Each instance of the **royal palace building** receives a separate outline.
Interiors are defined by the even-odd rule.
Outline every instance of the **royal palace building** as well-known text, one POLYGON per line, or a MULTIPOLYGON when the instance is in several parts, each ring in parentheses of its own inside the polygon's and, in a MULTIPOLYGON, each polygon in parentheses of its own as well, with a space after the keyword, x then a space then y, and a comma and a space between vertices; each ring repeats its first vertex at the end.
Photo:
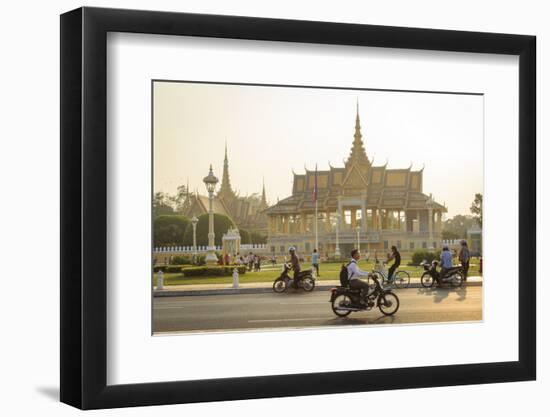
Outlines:
POLYGON ((317 203, 317 231, 319 251, 323 256, 334 256, 338 248, 342 256, 347 256, 352 248, 359 246, 362 252, 387 252, 393 244, 403 251, 437 248, 441 247, 442 215, 447 211, 445 206, 434 201, 431 195, 426 195, 423 190, 423 170, 402 169, 387 169, 387 163, 382 166, 373 166, 367 155, 362 138, 359 111, 357 107, 354 137, 350 154, 343 167, 332 167, 325 171, 308 171, 301 175, 294 172, 292 194, 266 210, 267 218, 268 246, 270 251, 279 255, 287 253, 289 246, 296 246, 299 252, 308 255, 315 247, 315 207, 317 203), (314 191, 317 181, 316 203, 314 191))

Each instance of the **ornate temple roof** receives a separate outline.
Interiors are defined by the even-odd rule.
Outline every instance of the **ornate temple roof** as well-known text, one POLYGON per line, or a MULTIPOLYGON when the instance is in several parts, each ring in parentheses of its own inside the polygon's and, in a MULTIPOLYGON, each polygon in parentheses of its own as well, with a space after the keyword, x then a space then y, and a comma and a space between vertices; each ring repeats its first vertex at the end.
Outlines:
POLYGON ((354 137, 349 155, 344 167, 334 167, 329 164, 329 170, 317 171, 311 171, 306 168, 304 174, 293 173, 293 182, 292 195, 280 201, 266 210, 267 214, 288 213, 314 209, 313 190, 317 175, 317 192, 319 209, 337 207, 338 196, 365 196, 367 200, 367 206, 381 208, 426 208, 429 203, 434 208, 446 211, 444 206, 434 201, 422 192, 423 180, 423 168, 419 170, 412 170, 412 164, 408 168, 398 169, 388 169, 386 164, 379 166, 373 166, 366 153, 362 135, 358 103, 357 106, 354 137))

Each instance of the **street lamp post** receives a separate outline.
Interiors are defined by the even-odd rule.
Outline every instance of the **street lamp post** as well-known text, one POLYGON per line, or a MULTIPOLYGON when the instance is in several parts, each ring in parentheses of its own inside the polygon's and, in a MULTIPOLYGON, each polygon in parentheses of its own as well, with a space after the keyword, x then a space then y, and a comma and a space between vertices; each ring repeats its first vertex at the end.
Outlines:
POLYGON ((194 215, 191 220, 191 222, 193 229, 193 256, 195 257, 197 256, 197 252, 196 233, 196 229, 199 219, 194 215))
POLYGON ((335 249, 335 256, 336 258, 340 258, 341 256, 339 244, 339 229, 340 219, 340 215, 337 211, 335 214, 335 219, 336 221, 335 226, 336 226, 335 231, 336 236, 335 249))
POLYGON ((358 225, 356 228, 357 244, 357 250, 360 250, 360 236, 361 226, 358 225))
POLYGON ((209 173, 203 180, 206 186, 208 192, 209 200, 209 222, 208 243, 207 254, 205 260, 207 264, 216 264, 218 260, 215 251, 215 244, 214 221, 214 216, 212 203, 215 189, 216 185, 218 182, 218 178, 214 176, 211 164, 209 173))

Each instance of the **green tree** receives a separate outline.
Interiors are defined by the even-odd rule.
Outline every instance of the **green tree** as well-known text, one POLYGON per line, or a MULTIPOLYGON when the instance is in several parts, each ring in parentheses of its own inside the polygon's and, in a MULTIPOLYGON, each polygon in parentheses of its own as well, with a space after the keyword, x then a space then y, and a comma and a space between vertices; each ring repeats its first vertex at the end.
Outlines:
POLYGON ((172 197, 174 204, 175 210, 179 213, 183 213, 189 208, 190 204, 188 189, 186 185, 181 185, 177 187, 177 191, 174 197, 172 197))
POLYGON ((253 231, 251 232, 250 233, 251 243, 256 244, 265 244, 267 241, 267 236, 259 232, 253 231))
MULTIPOLYGON (((214 213, 214 221, 215 243, 218 246, 222 244, 222 235, 230 229, 235 227, 230 218, 221 214, 214 213)), ((198 216, 198 221, 196 230, 197 246, 208 246, 208 213, 198 216)), ((190 247, 193 243, 193 228, 191 223, 189 223, 186 228, 183 240, 183 244, 190 247)))
POLYGON ((475 196, 474 200, 470 208, 471 213, 474 215, 474 219, 476 220, 480 227, 482 227, 483 202, 483 197, 481 193, 476 193, 475 196))
POLYGON ((251 239, 251 235, 248 230, 244 229, 239 229, 239 233, 241 238, 241 244, 249 244, 253 243, 251 239))
POLYGON ((162 246, 169 246, 174 245, 178 246, 183 245, 185 232, 190 222, 187 217, 179 215, 161 215, 154 218, 153 229, 153 238, 155 247, 162 246))
POLYGON ((173 203, 171 197, 166 193, 162 192, 158 192, 154 194, 153 203, 153 217, 164 215, 169 215, 174 214, 174 210, 172 205, 173 203))
POLYGON ((442 233, 442 239, 446 240, 450 240, 459 239, 460 237, 458 234, 452 231, 448 230, 443 230, 442 233))
POLYGON ((476 221, 472 216, 460 215, 455 215, 453 218, 449 219, 444 222, 442 232, 444 236, 455 236, 449 238, 461 239, 465 239, 467 236, 467 230, 475 225, 476 221))

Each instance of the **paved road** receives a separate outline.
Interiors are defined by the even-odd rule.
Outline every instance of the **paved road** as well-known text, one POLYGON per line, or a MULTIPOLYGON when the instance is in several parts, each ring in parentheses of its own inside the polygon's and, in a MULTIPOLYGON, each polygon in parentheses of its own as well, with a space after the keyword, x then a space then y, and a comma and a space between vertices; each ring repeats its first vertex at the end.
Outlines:
POLYGON ((300 291, 281 294, 268 293, 260 294, 221 295, 177 297, 154 297, 154 333, 173 332, 231 330, 270 328, 300 328, 313 326, 415 323, 461 321, 474 321, 482 319, 482 286, 453 289, 405 289, 396 291, 400 299, 400 309, 394 317, 384 317, 377 308, 367 312, 352 313, 346 318, 339 318, 334 315, 330 307, 328 291, 318 291, 306 294, 300 291))

